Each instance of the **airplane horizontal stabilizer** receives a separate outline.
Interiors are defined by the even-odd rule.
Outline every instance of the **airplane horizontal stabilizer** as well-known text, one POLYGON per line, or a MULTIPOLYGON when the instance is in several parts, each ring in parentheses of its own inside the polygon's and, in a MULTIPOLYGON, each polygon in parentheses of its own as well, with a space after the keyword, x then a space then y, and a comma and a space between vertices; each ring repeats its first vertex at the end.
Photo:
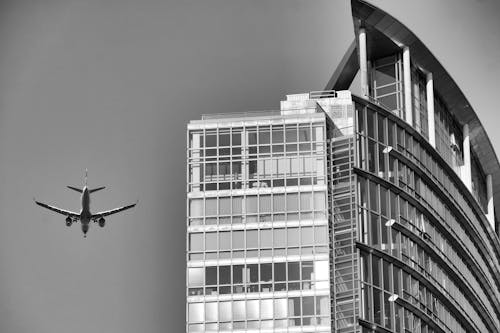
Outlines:
POLYGON ((71 186, 67 186, 67 188, 71 189, 80 193, 84 192, 82 191, 84 190, 71 186))
POLYGON ((100 187, 92 189, 89 190, 89 193, 92 193, 106 188, 103 186, 101 187, 100 187))

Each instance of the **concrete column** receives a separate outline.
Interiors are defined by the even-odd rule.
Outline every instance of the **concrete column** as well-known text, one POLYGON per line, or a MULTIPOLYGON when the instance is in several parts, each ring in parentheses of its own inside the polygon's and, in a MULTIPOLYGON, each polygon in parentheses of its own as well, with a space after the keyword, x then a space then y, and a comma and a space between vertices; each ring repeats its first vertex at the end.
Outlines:
POLYGON ((469 127, 466 123, 463 127, 463 157, 464 163, 462 171, 462 179, 465 184, 469 190, 470 191, 472 191, 471 170, 471 161, 470 146, 469 127))
POLYGON ((360 76, 361 86, 361 91, 362 97, 368 99, 369 92, 368 83, 367 59, 366 40, 366 32, 364 28, 360 28, 358 37, 359 53, 360 76))
POLYGON ((493 194, 492 174, 488 174, 486 178, 487 196, 487 217, 490 224, 495 231, 494 205, 493 194))
POLYGON ((426 78, 426 87, 427 103, 428 125, 428 132, 429 142, 434 148, 436 147, 435 138, 435 120, 434 103, 433 82, 433 78, 432 73, 427 73, 426 78))
POLYGON ((404 98, 405 116, 405 120, 413 127, 413 112, 412 108, 411 77, 410 52, 409 47, 405 46, 403 50, 403 67, 404 89, 404 98))

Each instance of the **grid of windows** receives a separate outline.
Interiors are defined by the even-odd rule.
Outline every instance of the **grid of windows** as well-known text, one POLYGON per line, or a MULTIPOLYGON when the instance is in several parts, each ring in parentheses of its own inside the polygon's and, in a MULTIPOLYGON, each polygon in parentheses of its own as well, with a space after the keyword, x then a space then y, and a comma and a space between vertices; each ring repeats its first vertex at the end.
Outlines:
POLYGON ((189 332, 195 332, 243 330, 247 329, 251 330, 296 327, 305 326, 315 326, 322 327, 314 332, 330 332, 330 312, 329 299, 328 295, 320 296, 297 295, 286 298, 281 297, 258 299, 245 299, 229 301, 223 301, 193 302, 188 305, 189 332))
POLYGON ((358 153, 357 165, 364 169, 396 184, 402 179, 401 186, 417 197, 432 212, 442 217, 444 225, 448 225, 452 231, 456 231, 456 236, 464 245, 481 267, 486 267, 485 271, 491 284, 494 279, 490 269, 499 265, 498 257, 487 255, 495 252, 489 240, 491 236, 484 227, 477 227, 485 224, 480 222, 480 215, 463 196, 462 192, 456 184, 459 180, 451 175, 436 157, 428 151, 426 147, 408 131, 403 128, 402 122, 395 119, 358 105, 358 153), (448 207, 436 193, 421 179, 430 179, 446 196, 453 206, 448 207), (391 153, 384 153, 389 146, 407 159, 407 162, 398 160, 396 155, 391 153), (477 239, 483 240, 480 245, 472 240, 471 234, 478 234, 477 239), (415 183, 415 170, 419 171, 420 175, 415 183), (418 168, 410 168, 408 162, 410 162, 418 168), (485 246, 486 250, 480 251, 480 246, 485 246), (494 266, 488 262, 493 261, 494 266), (468 229, 464 229, 466 224, 468 229), (366 118, 362 115, 366 114, 366 118))
POLYGON ((189 260, 243 258, 264 257, 268 256, 305 255, 328 252, 328 230, 327 225, 313 225, 297 226, 290 225, 286 227, 280 227, 253 229, 208 231, 204 232, 190 232, 188 242, 189 260))
POLYGON ((361 251, 362 283, 363 313, 364 319, 396 332, 426 332, 428 328, 434 331, 433 327, 438 327, 446 332, 466 332, 465 328, 456 320, 455 315, 447 309, 440 300, 427 286, 421 279, 391 262, 375 255, 361 251), (406 302, 396 303, 393 295, 399 295, 406 302), (422 311, 409 311, 408 303, 422 311), (425 323, 430 319, 434 323, 429 327, 425 323), (411 321, 407 318, 410 312, 414 314, 411 321))
POLYGON ((187 296, 187 332, 270 329, 283 330, 293 327, 320 332, 330 332, 330 264, 328 260, 329 244, 326 173, 325 113, 246 119, 240 122, 213 120, 191 129, 188 136, 188 175, 187 296))
MULTIPOLYGON (((480 264, 484 263, 484 267, 488 267, 483 257, 478 250, 477 246, 470 238, 456 215, 441 198, 427 183, 429 176, 440 188, 444 193, 449 194, 449 188, 458 192, 455 186, 431 155, 427 154, 427 159, 417 159, 425 150, 415 138, 389 118, 366 109, 366 120, 361 112, 358 124, 360 133, 358 162, 360 166, 368 171, 397 185, 426 208, 428 212, 437 217, 441 225, 449 225, 455 238, 462 246, 461 253, 469 251, 480 264), (427 177, 423 177, 420 171, 414 168, 418 166, 428 169, 427 177), (394 147, 401 155, 390 153, 386 146, 394 147), (407 159, 413 162, 408 164, 407 159), (362 156, 365 151, 367 156, 362 156)), ((366 243, 385 250, 391 248, 394 256, 404 248, 394 248, 396 237, 400 237, 397 232, 386 227, 397 221, 403 223, 415 223, 424 227, 427 220, 417 207, 404 200, 400 200, 398 209, 394 203, 398 196, 384 187, 380 186, 380 191, 375 182, 367 191, 368 186, 360 181, 360 204, 365 206, 369 199, 371 203, 371 212, 363 210, 360 216, 362 229, 361 237, 366 243)), ((477 279, 477 271, 474 275, 460 259, 457 267, 466 269, 462 270, 474 289, 482 298, 498 326, 498 320, 491 304, 490 296, 486 296, 484 283, 480 283, 477 279)), ((474 309, 459 290, 452 283, 448 283, 447 290, 454 293, 458 302, 464 304, 467 310, 474 309)), ((444 253, 449 259, 460 258, 450 245, 448 252, 444 253)), ((438 234, 436 240, 442 244, 449 244, 445 237, 438 234)), ((448 199, 456 204, 459 200, 465 201, 461 195, 453 198, 449 195, 448 199)), ((492 282, 494 280, 487 268, 484 272, 492 282)), ((478 317, 478 325, 485 325, 478 317)), ((458 245, 455 241, 453 247, 458 245)))
POLYGON ((188 277, 189 295, 209 295, 228 294, 287 291, 300 290, 329 290, 329 266, 327 260, 306 261, 270 262, 264 262, 252 264, 240 264, 198 267, 192 267, 188 268, 188 277))
POLYGON ((188 198, 189 204, 189 225, 193 226, 198 225, 221 225, 257 222, 282 221, 311 220, 326 220, 326 197, 325 190, 314 190, 314 187, 300 187, 300 191, 288 189, 288 192, 274 193, 270 189, 267 191, 262 190, 257 193, 248 193, 239 195, 235 193, 231 196, 204 196, 188 198))
POLYGON ((194 130, 190 131, 189 138, 188 161, 189 177, 188 192, 281 186, 295 186, 299 185, 324 184, 325 145, 324 114, 322 122, 318 122, 322 118, 310 119, 306 122, 284 124, 283 120, 277 124, 269 125, 218 128, 194 130))

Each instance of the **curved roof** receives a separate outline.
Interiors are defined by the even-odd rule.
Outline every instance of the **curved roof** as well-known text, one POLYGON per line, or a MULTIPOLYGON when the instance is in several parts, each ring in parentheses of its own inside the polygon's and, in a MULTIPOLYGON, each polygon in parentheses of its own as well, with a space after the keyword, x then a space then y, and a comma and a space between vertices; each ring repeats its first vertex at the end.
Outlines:
POLYGON ((497 156, 482 124, 464 94, 450 75, 424 44, 405 26, 396 19, 378 8, 362 0, 352 0, 351 4, 356 36, 361 23, 367 30, 367 51, 369 55, 375 53, 390 51, 403 46, 409 46, 412 62, 419 67, 433 74, 434 89, 446 104, 450 111, 461 125, 469 124, 471 146, 479 160, 484 172, 492 175, 494 197, 498 198, 495 202, 495 211, 500 213, 500 166, 497 156), (378 47, 372 47, 375 43, 378 47))

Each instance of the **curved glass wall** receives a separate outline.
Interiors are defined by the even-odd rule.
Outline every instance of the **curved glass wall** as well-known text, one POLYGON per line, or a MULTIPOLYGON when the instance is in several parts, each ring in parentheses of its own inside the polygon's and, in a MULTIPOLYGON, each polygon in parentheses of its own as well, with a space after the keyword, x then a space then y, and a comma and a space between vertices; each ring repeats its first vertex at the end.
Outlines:
MULTIPOLYGON (((360 241, 369 247, 360 246, 365 269, 362 268, 364 319, 398 332, 400 327, 412 332, 425 323, 428 330, 441 331, 485 332, 498 327, 498 289, 493 288, 496 283, 494 266, 490 262, 484 246, 492 245, 471 236, 468 229, 473 226, 478 213, 468 215, 466 211, 472 213, 472 209, 460 193, 439 160, 435 160, 425 144, 420 144, 422 139, 401 120, 378 108, 366 105, 356 104, 358 122, 357 161, 358 165, 359 199, 358 221, 360 230, 360 241), (406 273, 411 281, 417 281, 412 289, 404 289, 402 273, 394 275, 395 269, 406 273), (406 319, 406 311, 413 312, 413 319, 418 318, 418 325, 406 319), (389 298, 393 294, 402 299, 400 303, 390 304, 389 298), (460 203, 464 209, 463 215, 455 211, 460 203), (381 268, 374 268, 372 262, 376 259, 381 268), (421 310, 420 316, 413 306, 421 310), (496 290, 495 295, 491 295, 491 289, 496 290), (378 249, 372 252, 369 248, 378 249), (384 278, 388 284, 383 284, 384 278)), ((476 231, 481 234, 482 227, 476 231)))

